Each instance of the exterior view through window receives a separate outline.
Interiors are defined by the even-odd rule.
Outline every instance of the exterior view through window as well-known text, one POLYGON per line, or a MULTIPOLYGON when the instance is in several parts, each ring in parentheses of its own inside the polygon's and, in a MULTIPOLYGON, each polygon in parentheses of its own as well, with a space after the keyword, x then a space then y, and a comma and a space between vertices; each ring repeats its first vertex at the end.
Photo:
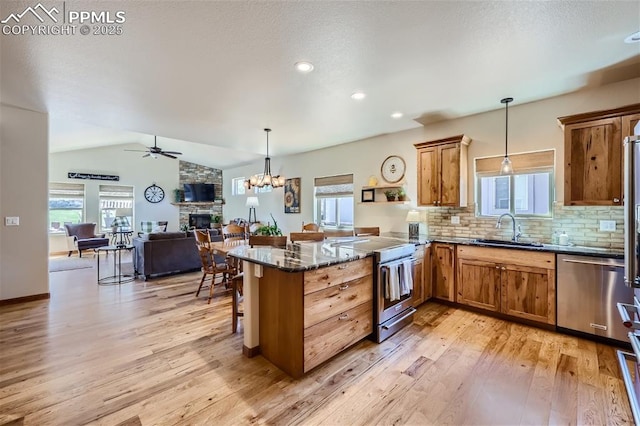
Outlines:
POLYGON ((84 184, 62 183, 49 183, 49 232, 64 232, 64 223, 76 224, 84 221, 84 205, 85 189, 84 184))
POLYGON ((344 175, 316 178, 314 185, 314 191, 316 203, 314 215, 314 221, 324 228, 335 229, 353 229, 354 219, 353 175, 344 175))
POLYGON ((134 198, 134 189, 132 186, 110 185, 99 185, 100 226, 100 231, 105 232, 112 231, 111 227, 116 217, 121 218, 117 221, 120 225, 124 222, 128 222, 132 230, 134 226, 133 212, 134 198))

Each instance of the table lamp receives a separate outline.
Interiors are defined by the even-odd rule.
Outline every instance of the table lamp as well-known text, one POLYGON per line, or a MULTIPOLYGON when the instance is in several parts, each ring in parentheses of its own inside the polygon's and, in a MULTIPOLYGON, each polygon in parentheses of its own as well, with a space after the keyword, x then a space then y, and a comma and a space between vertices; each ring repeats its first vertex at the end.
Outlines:
POLYGON ((419 231, 420 213, 415 210, 411 210, 407 213, 406 220, 409 224, 409 240, 417 240, 419 236, 419 231))
POLYGON ((258 197, 253 196, 249 196, 246 200, 246 206, 249 207, 249 216, 248 221, 249 223, 253 223, 257 222, 256 216, 256 212, 255 207, 259 206, 259 202, 258 197), (253 214, 253 221, 252 218, 252 212, 253 214))

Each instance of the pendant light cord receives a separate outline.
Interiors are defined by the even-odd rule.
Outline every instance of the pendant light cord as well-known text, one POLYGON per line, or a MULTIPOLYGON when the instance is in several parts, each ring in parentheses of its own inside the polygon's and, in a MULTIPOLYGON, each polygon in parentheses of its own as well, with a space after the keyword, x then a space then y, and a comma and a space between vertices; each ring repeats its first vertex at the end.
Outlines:
POLYGON ((505 133, 505 157, 508 157, 508 107, 509 101, 507 101, 506 104, 506 114, 505 133))

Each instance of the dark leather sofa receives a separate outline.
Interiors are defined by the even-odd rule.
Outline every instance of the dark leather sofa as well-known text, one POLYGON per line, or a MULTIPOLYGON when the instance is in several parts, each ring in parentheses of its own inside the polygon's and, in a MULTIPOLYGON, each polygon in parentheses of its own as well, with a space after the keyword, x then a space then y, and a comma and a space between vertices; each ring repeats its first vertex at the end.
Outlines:
MULTIPOLYGON (((96 223, 80 223, 78 224, 64 224, 67 236, 74 238, 74 244, 78 251, 80 258, 82 255, 82 250, 93 249, 109 245, 109 238, 105 238, 105 234, 95 234, 96 223)), ((69 251, 68 256, 71 256, 72 251, 69 251)))
MULTIPOLYGON (((133 239, 133 244, 135 249, 134 262, 134 267, 137 275, 143 277, 145 280, 158 275, 193 271, 201 269, 201 262, 196 245, 193 233, 177 232, 159 232, 157 233, 147 233, 133 239)), ((213 228, 210 232, 212 241, 222 241, 222 236, 213 228)))

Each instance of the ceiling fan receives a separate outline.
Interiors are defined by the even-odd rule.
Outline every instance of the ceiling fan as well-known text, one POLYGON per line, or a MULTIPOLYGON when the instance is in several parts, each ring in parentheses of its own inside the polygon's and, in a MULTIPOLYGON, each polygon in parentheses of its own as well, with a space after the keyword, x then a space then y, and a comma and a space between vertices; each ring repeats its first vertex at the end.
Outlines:
POLYGON ((157 158, 157 155, 160 155, 171 158, 176 159, 176 155, 182 155, 182 152, 172 151, 166 151, 161 148, 157 147, 157 138, 158 137, 154 136, 154 147, 147 147, 147 150, 135 150, 125 149, 125 151, 138 152, 144 152, 146 153, 143 158, 151 156, 153 158, 157 158))

